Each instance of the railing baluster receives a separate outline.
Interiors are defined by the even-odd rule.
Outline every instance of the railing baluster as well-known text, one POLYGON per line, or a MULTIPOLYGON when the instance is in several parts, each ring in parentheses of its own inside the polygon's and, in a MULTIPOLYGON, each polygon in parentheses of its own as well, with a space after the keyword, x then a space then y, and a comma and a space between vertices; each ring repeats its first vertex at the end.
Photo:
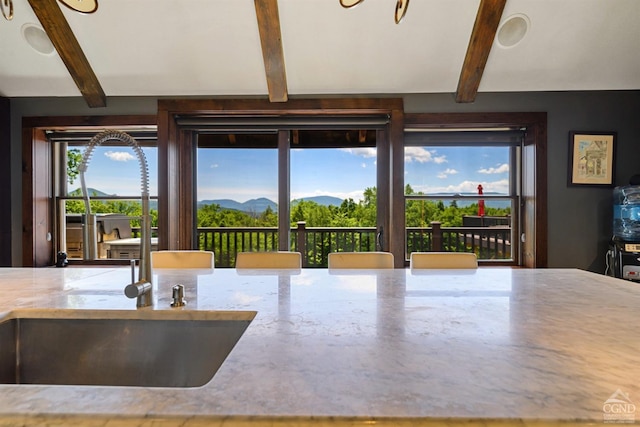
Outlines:
MULTIPOLYGON (((511 259, 511 247, 510 242, 511 230, 508 226, 502 227, 442 227, 434 221, 433 227, 408 227, 406 231, 406 253, 425 251, 460 251, 477 253, 480 259, 511 259)), ((291 228, 291 248, 302 253, 304 267, 326 267, 328 253, 339 251, 374 251, 376 229, 372 227, 333 228, 329 227, 316 227, 308 228, 302 224, 298 224, 297 228, 291 228)), ((230 267, 234 265, 237 252, 244 251, 265 251, 278 250, 278 232, 276 227, 206 227, 197 229, 198 244, 205 250, 214 250, 217 267, 230 267)))

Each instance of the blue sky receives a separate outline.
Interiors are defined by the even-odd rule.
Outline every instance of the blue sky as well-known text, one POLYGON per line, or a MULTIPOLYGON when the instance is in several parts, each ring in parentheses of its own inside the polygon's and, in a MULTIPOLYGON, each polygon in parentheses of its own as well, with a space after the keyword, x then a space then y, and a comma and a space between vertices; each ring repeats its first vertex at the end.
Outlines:
POLYGON ((405 152, 405 183, 410 184, 415 191, 422 191, 426 193, 476 193, 478 185, 482 184, 484 192, 494 192, 502 194, 508 194, 509 188, 509 149, 505 147, 430 147, 426 149, 422 147, 406 147, 405 152))
MULTIPOLYGON (((133 149, 129 148, 102 146, 96 146, 85 173, 86 187, 97 189, 106 193, 122 196, 139 196, 141 192, 141 174, 138 160, 133 149)), ((152 196, 157 195, 157 148, 144 147, 143 151, 147 160, 150 180, 149 185, 149 191, 152 196)), ((69 185, 69 192, 81 187, 79 176, 74 183, 69 185)), ((84 153, 85 147, 81 147, 81 153, 84 153)))
MULTIPOLYGON (((405 152, 405 182, 411 185, 414 190, 429 193, 453 193, 476 192, 478 184, 482 184, 485 192, 508 193, 509 166, 509 149, 501 147, 469 147, 459 148, 437 147, 406 147, 405 152)), ((376 152, 374 148, 352 149, 294 149, 291 153, 291 198, 297 198, 323 195, 360 200, 365 188, 376 186, 376 152)), ((266 197, 277 201, 277 151, 273 149, 199 149, 198 154, 198 200, 213 199, 232 199, 240 202, 259 197, 266 197)), ((138 161, 130 148, 97 147, 85 175, 88 187, 93 187, 110 194, 125 195, 137 195, 140 191, 140 183, 138 161)), ((150 195, 157 195, 157 148, 144 148, 150 171, 150 195)), ((79 180, 69 187, 73 189, 80 187, 79 180)))

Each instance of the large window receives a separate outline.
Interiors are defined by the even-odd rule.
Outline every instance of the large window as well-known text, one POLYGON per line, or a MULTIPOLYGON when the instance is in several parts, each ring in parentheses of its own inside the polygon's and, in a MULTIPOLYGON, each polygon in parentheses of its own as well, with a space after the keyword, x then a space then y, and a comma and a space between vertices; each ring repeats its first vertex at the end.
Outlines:
MULTIPOLYGON (((314 205, 327 208, 319 210, 316 215, 305 215, 297 219, 307 221, 307 226, 316 227, 376 227, 376 208, 375 204, 376 184, 376 147, 361 148, 353 147, 338 148, 292 149, 291 154, 291 201, 295 211, 302 211, 303 202, 310 202, 314 205)), ((294 213, 293 220, 297 220, 294 213)))
POLYGON ((517 262, 519 252, 517 234, 519 219, 520 146, 524 135, 518 131, 476 131, 419 132, 406 134, 404 155, 405 181, 406 257, 412 252, 439 251, 462 252, 473 252, 483 261, 517 262))
POLYGON ((315 130, 286 130, 275 133, 251 134, 240 130, 236 133, 202 132, 197 137, 196 199, 195 203, 197 248, 215 252, 216 267, 234 267, 237 252, 252 251, 296 250, 305 253, 303 264, 307 267, 326 267, 328 253, 338 251, 376 251, 376 190, 376 158, 375 133, 364 131, 354 130, 336 131, 319 129, 315 130), (278 145, 278 134, 285 139, 286 144, 278 145), (288 239, 280 239, 280 235, 286 235, 288 239))
MULTIPOLYGON (((485 211, 482 227, 487 231, 495 230, 500 224, 486 226, 489 214, 504 217, 503 212, 492 211, 496 203, 511 203, 509 239, 497 238, 513 245, 507 258, 480 256, 486 260, 497 259, 528 267, 546 267, 546 113, 445 113, 404 114, 401 99, 326 99, 322 100, 292 100, 285 105, 253 100, 177 100, 159 101, 157 116, 93 116, 23 117, 23 219, 22 258, 24 266, 42 266, 55 264, 57 250, 66 248, 67 201, 77 202, 80 198, 69 194, 78 184, 67 184, 67 150, 82 146, 91 136, 77 136, 54 139, 52 134, 70 131, 81 133, 109 128, 128 131, 139 126, 154 128, 154 139, 144 142, 144 146, 156 146, 154 124, 158 124, 157 159, 157 200, 153 189, 152 202, 157 205, 157 240, 159 249, 191 249, 199 247, 196 217, 197 181, 197 138, 203 134, 203 118, 205 128, 227 129, 241 127, 269 134, 278 155, 278 211, 288 210, 284 215, 278 215, 278 249, 296 249, 297 245, 292 199, 300 199, 297 187, 301 182, 296 176, 297 150, 307 153, 355 148, 376 151, 376 177, 374 191, 366 191, 363 200, 376 207, 375 249, 393 252, 397 267, 404 265, 411 250, 407 238, 407 226, 423 228, 423 236, 440 219, 440 239, 434 241, 445 248, 443 217, 429 217, 427 202, 435 202, 437 209, 445 210, 452 205, 477 204, 476 217, 483 200, 485 211), (405 148, 420 149, 439 160, 438 152, 450 160, 455 158, 444 149, 466 150, 471 142, 477 147, 508 150, 509 191, 492 193, 498 170, 504 172, 502 159, 486 166, 464 166, 476 171, 483 169, 482 177, 474 180, 469 193, 479 184, 483 185, 484 195, 463 194, 461 186, 447 194, 432 194, 434 190, 423 177, 455 176, 456 167, 444 162, 431 164, 445 169, 428 171, 414 179, 412 167, 419 164, 405 162, 405 148), (519 133, 516 143, 476 139, 451 141, 431 138, 437 134, 455 134, 448 129, 463 129, 468 137, 482 127, 516 129, 519 133), (326 124, 324 138, 313 138, 321 127, 326 124)), ((100 197, 118 202, 139 200, 138 174, 125 181, 131 181, 130 192, 92 197, 92 202, 104 202, 100 197)), ((240 132, 232 135, 227 132, 227 143, 240 146, 240 132)), ((349 211, 356 207, 347 200, 339 209, 349 211)), ((91 181, 94 163, 89 166, 87 177, 91 181)), ((132 236, 136 235, 135 219, 131 219, 132 236)), ((119 168, 114 167, 113 178, 121 175, 119 168)), ((352 183, 345 177, 345 191, 352 183)), ((473 244, 460 250, 475 250, 473 244)), ((101 191, 101 185, 88 184, 101 191)))
POLYGON ((201 135, 198 139, 196 187, 196 232, 198 249, 214 251, 216 267, 227 267, 235 265, 235 257, 238 252, 251 251, 274 251, 279 249, 277 229, 278 225, 278 162, 277 139, 270 135, 233 134, 225 135, 221 134, 217 135, 201 135))
MULTIPOLYGON (((291 221, 295 231, 294 248, 301 248, 305 255, 305 265, 309 267, 327 267, 327 255, 332 252, 368 252, 377 250, 376 232, 377 228, 377 200, 376 147, 347 147, 343 148, 303 148, 291 150, 291 221)), ((343 144, 349 144, 346 139, 343 144)))
MULTIPOLYGON (((142 173, 139 158, 133 148, 125 143, 114 140, 106 141, 94 148, 86 164, 85 185, 91 213, 95 218, 89 217, 81 185, 80 166, 87 151, 89 141, 96 131, 69 131, 48 132, 56 160, 54 169, 58 178, 55 182, 57 226, 56 230, 58 251, 66 252, 68 259, 90 261, 112 259, 137 259, 140 255, 139 231, 141 213, 142 173)), ((157 228, 157 196, 158 192, 157 175, 157 148, 155 142, 155 129, 145 131, 131 131, 141 148, 148 169, 151 223, 152 229, 157 228)), ((152 237, 153 247, 157 247, 157 237, 152 237)))

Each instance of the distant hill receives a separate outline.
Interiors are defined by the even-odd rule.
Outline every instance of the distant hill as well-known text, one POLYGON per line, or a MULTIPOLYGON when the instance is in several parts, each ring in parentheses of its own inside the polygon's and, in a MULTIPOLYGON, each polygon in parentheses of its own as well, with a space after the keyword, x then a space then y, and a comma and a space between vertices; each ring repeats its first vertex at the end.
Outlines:
POLYGON ((338 207, 342 204, 343 200, 339 198, 331 196, 316 196, 312 197, 308 197, 292 200, 292 205, 300 201, 311 201, 316 203, 322 206, 330 206, 332 205, 338 207))
MULTIPOLYGON (((97 196, 98 197, 102 197, 113 196, 113 194, 109 194, 101 191, 94 188, 89 187, 87 190, 89 197, 97 196)), ((82 192, 81 188, 78 188, 68 193, 70 194, 67 195, 72 196, 82 196, 82 192)))
MULTIPOLYGON (((87 190, 90 200, 94 197, 102 197, 119 196, 116 194, 110 194, 90 187, 87 190)), ((68 193, 69 196, 83 197, 81 188, 78 188, 68 193)), ((150 200, 149 205, 150 210, 158 210, 158 204, 157 200, 150 200)), ((136 199, 132 199, 131 201, 136 202, 140 202, 140 198, 136 199)))
MULTIPOLYGON (((198 202, 198 207, 205 205, 217 204, 223 209, 228 209, 251 213, 262 213, 269 207, 276 212, 278 204, 267 198, 259 198, 257 199, 252 199, 242 203, 231 199, 223 199, 203 200, 198 202)), ((343 200, 339 198, 330 196, 314 196, 293 200, 292 205, 300 201, 311 201, 324 206, 339 206, 342 204, 343 200)))
MULTIPOLYGON (((511 207, 511 202, 507 200, 485 200, 485 205, 490 207, 497 208, 507 208, 511 207)), ((478 202, 475 200, 457 200, 456 203, 458 207, 466 207, 478 202)), ((464 192, 462 193, 458 193, 455 195, 468 196, 478 196, 479 200, 483 198, 476 193, 470 192, 464 192)), ((429 193, 430 196, 446 196, 450 197, 454 194, 450 193, 429 193)), ((499 195, 505 195, 500 193, 494 192, 484 192, 483 195, 490 195, 494 196, 499 195)), ((449 202, 444 205, 448 206, 452 203, 449 202)))
MULTIPOLYGON (((204 205, 218 204, 223 209, 235 210, 248 213, 262 213, 269 207, 276 212, 277 208, 277 203, 267 198, 257 198, 248 200, 244 202, 240 202, 230 199, 225 199, 203 200, 197 203, 198 208, 204 205)), ((330 196, 315 196, 313 197, 307 197, 293 200, 292 204, 302 201, 311 201, 323 206, 340 206, 344 200, 339 198, 330 196)), ((90 197, 107 197, 115 195, 103 192, 94 188, 87 188, 90 197)), ((78 188, 69 193, 70 196, 82 196, 81 188, 78 188)), ((153 199, 150 203, 150 209, 157 209, 157 201, 153 199)))
POLYGON ((277 204, 269 199, 265 198, 259 198, 257 199, 251 199, 241 203, 234 200, 228 199, 203 200, 198 202, 198 208, 204 205, 218 204, 222 209, 228 209, 251 213, 262 213, 269 207, 275 211, 277 208, 277 204))
MULTIPOLYGON (((428 193, 429 196, 449 196, 449 197, 458 195, 465 196, 478 196, 478 192, 464 192, 460 193, 442 192, 438 192, 434 193, 428 193)), ((482 195, 502 195, 507 196, 506 194, 495 192, 489 192, 485 191, 482 195)))

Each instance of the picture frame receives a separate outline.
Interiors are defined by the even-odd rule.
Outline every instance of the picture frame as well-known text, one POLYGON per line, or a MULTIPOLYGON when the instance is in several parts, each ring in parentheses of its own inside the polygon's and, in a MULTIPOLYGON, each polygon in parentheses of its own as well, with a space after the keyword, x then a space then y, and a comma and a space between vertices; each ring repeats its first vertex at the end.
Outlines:
POLYGON ((568 185, 573 186, 588 186, 613 187, 615 182, 615 157, 617 140, 617 132, 570 131, 569 136, 569 154, 568 185))

